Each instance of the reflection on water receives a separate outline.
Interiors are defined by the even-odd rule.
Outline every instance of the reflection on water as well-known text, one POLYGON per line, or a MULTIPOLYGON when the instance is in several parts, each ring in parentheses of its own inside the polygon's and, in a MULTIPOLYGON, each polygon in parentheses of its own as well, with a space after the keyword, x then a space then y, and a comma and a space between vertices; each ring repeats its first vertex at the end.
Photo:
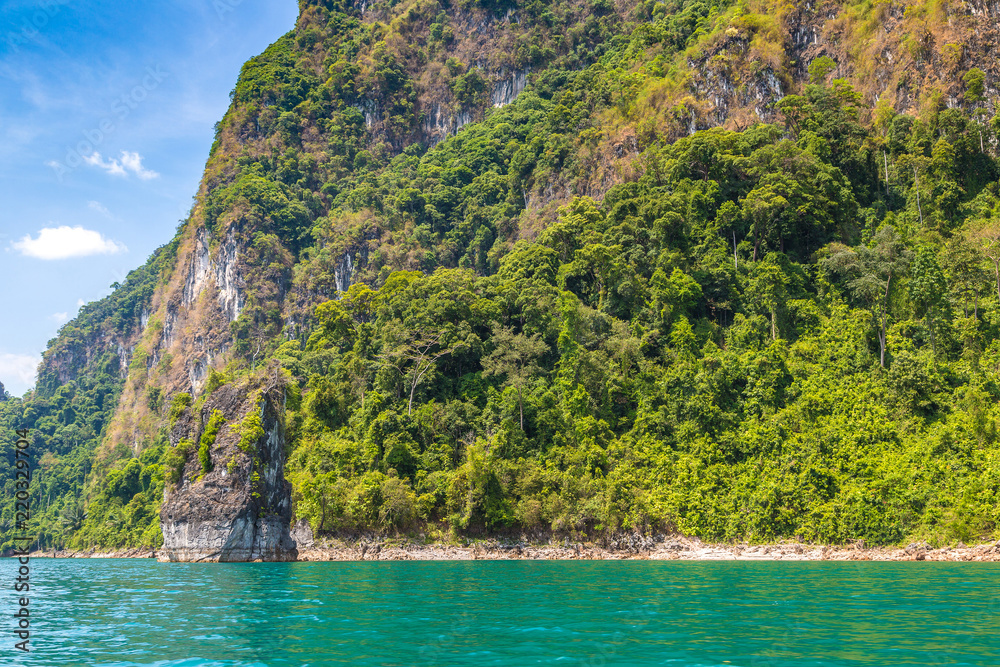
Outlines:
MULTIPOLYGON (((162 564, 145 560, 31 560, 32 654, 15 656, 12 621, 8 621, 2 665, 206 666, 363 665, 676 665, 681 666, 1000 665, 1000 565, 967 563, 581 562, 417 562, 214 564, 162 564)), ((17 600, 11 586, 0 594, 0 614, 11 620, 17 600)), ((16 560, 0 561, 0 580, 13 581, 16 560)))

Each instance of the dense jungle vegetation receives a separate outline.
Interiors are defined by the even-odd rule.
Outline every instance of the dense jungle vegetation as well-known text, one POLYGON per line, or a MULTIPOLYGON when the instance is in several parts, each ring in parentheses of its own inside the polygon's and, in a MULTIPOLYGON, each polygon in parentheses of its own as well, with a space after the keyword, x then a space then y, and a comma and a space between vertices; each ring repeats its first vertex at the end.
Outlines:
MULTIPOLYGON (((732 39, 765 55, 784 48, 782 18, 767 2, 637 2, 624 9, 609 2, 440 2, 377 3, 364 16, 348 2, 304 2, 298 27, 245 65, 212 149, 196 214, 214 238, 238 228, 258 278, 246 290, 246 305, 232 326, 233 358, 202 391, 279 373, 285 386, 290 478, 296 514, 320 533, 396 532, 433 537, 555 533, 585 540, 618 530, 675 531, 715 540, 899 543, 920 538, 939 543, 996 538, 1000 516, 1000 342, 1000 126, 985 74, 969 56, 954 65, 961 95, 926 94, 918 115, 897 113, 888 102, 871 106, 828 56, 811 59, 806 80, 772 106, 773 122, 688 131, 691 102, 665 94, 713 44, 732 39), (507 18, 499 43, 508 67, 530 69, 532 83, 510 105, 490 109, 489 54, 478 63, 459 59, 457 22, 472 11, 507 18), (480 118, 433 147, 422 141, 421 95, 439 95, 446 108, 480 118), (353 284, 338 292, 336 276, 350 256, 353 284)), ((142 407, 161 421, 145 443, 105 442, 112 456, 95 459, 123 387, 120 356, 109 350, 61 377, 43 373, 33 394, 0 402, 0 456, 13 461, 13 425, 30 425, 39 458, 33 500, 40 545, 157 545, 157 508, 179 457, 194 456, 198 447, 168 443, 170 420, 201 397, 167 391, 150 379, 142 407)), ((49 359, 103 328, 135 328, 152 291, 178 269, 175 239, 103 301, 87 306, 50 346, 49 359)), ((911 16, 933 28, 936 9, 916 3, 911 16)), ((871 3, 843 3, 858 17, 871 3)), ((130 363, 147 371, 141 346, 130 363)), ((771 65, 759 57, 746 79, 771 65)), ((14 506, 4 506, 2 521, 11 526, 14 506)))

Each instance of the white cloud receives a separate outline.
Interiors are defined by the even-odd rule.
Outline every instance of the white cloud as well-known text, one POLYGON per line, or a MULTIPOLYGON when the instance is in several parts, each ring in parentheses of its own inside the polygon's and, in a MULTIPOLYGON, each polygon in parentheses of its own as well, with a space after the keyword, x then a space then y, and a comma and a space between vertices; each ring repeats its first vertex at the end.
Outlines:
POLYGON ((54 313, 51 317, 56 323, 60 325, 68 321, 70 315, 66 312, 59 313, 54 313))
POLYGON ((98 201, 89 201, 88 206, 90 209, 95 211, 106 217, 111 218, 113 217, 108 209, 98 201))
POLYGON ((146 169, 142 166, 142 157, 136 152, 132 152, 122 151, 121 158, 122 165, 125 169, 134 173, 142 180, 147 180, 155 178, 159 176, 157 172, 146 169))
POLYGON ((40 358, 32 355, 12 354, 2 353, 0 357, 0 382, 4 383, 6 390, 13 395, 21 395, 34 385, 37 366, 40 362, 40 358))
POLYGON ((105 161, 99 152, 95 152, 90 155, 83 157, 84 162, 91 166, 94 166, 103 169, 112 175, 126 176, 127 174, 119 161, 110 159, 105 161))
POLYGON ((80 298, 77 302, 77 306, 80 307, 84 306, 87 302, 84 299, 80 298))
POLYGON ((52 260, 103 254, 114 254, 128 251, 125 245, 106 238, 97 231, 85 229, 81 226, 71 227, 65 225, 54 228, 44 228, 39 231, 37 239, 28 235, 10 245, 25 256, 46 260, 52 260))
POLYGON ((111 175, 126 176, 130 173, 135 175, 142 180, 150 180, 160 176, 157 172, 146 169, 142 164, 143 157, 138 152, 121 151, 120 159, 103 158, 100 152, 95 152, 90 155, 83 157, 84 163, 105 170, 111 175))

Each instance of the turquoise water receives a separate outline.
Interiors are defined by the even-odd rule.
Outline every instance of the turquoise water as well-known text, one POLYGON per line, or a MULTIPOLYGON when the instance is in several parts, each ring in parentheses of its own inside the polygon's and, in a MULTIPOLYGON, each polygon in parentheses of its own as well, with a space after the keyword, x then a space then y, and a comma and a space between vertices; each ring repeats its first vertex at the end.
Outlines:
MULTIPOLYGON (((1000 566, 992 564, 922 563, 656 562, 646 561, 283 563, 253 564, 162 564, 146 560, 31 560, 32 654, 15 655, 13 633, 16 596, 10 583, 0 587, 1 665, 203 666, 364 665, 542 665, 602 667, 612 665, 738 666, 901 665, 1000 665, 1000 566)), ((0 582, 13 582, 16 560, 0 561, 0 582)))

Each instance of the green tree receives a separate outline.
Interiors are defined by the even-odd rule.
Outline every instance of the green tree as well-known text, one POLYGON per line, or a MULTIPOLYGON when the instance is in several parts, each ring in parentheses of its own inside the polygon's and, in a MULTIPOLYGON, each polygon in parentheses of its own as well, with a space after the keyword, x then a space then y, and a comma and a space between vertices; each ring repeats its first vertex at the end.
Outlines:
POLYGON ((978 248, 963 236, 956 235, 949 240, 942 257, 943 269, 949 285, 953 301, 961 303, 963 316, 968 318, 971 304, 973 318, 979 319, 979 300, 984 286, 988 280, 988 275, 983 265, 983 256, 978 248))
POLYGON ((936 326, 935 319, 939 312, 947 287, 945 278, 937 259, 937 255, 934 249, 926 245, 921 245, 913 256, 909 286, 910 299, 916 307, 916 315, 924 317, 925 324, 930 336, 932 348, 936 355, 935 330, 936 326))
POLYGON ((980 223, 967 232, 969 239, 978 245, 982 252, 993 263, 998 302, 1000 300, 1000 220, 991 218, 980 223))
POLYGON ((860 246, 852 248, 837 244, 832 247, 829 256, 823 260, 823 265, 830 271, 844 275, 847 279, 847 286, 853 296, 871 311, 875 324, 880 348, 880 364, 884 369, 887 340, 886 336, 894 280, 904 276, 908 268, 910 254, 894 229, 891 225, 884 225, 877 231, 873 241, 874 247, 860 246))
POLYGON ((517 393, 520 419, 519 424, 523 432, 524 428, 523 393, 532 379, 542 370, 537 361, 550 350, 538 332, 528 337, 524 333, 514 334, 511 328, 499 327, 494 329, 492 340, 495 346, 495 350, 481 360, 485 376, 505 376, 504 386, 514 388, 517 393))
POLYGON ((387 324, 385 333, 388 347, 380 356, 383 362, 395 369, 404 380, 407 386, 409 396, 407 410, 407 415, 412 415, 413 402, 417 388, 436 367, 438 361, 454 352, 458 345, 445 343, 450 333, 442 329, 435 330, 429 327, 407 329, 401 324, 387 324))
POLYGON ((751 274, 748 285, 748 293, 754 301, 759 303, 765 307, 770 315, 771 332, 772 340, 778 340, 778 328, 777 323, 778 311, 788 298, 787 289, 789 283, 788 279, 777 260, 777 255, 770 253, 764 260, 754 265, 751 274))
POLYGON ((965 101, 976 107, 972 113, 976 120, 976 126, 978 131, 981 153, 985 153, 984 146, 983 129, 987 112, 986 109, 980 106, 985 100, 984 94, 985 90, 985 73, 977 67, 973 67, 962 77, 963 81, 966 85, 965 96, 965 101))
POLYGON ((825 84, 829 74, 837 69, 838 65, 833 59, 827 56, 821 56, 816 58, 809 64, 808 69, 810 83, 815 84, 825 84))
POLYGON ((975 104, 981 103, 984 99, 984 89, 985 73, 977 67, 973 67, 963 75, 962 80, 966 84, 965 97, 966 101, 975 104))

